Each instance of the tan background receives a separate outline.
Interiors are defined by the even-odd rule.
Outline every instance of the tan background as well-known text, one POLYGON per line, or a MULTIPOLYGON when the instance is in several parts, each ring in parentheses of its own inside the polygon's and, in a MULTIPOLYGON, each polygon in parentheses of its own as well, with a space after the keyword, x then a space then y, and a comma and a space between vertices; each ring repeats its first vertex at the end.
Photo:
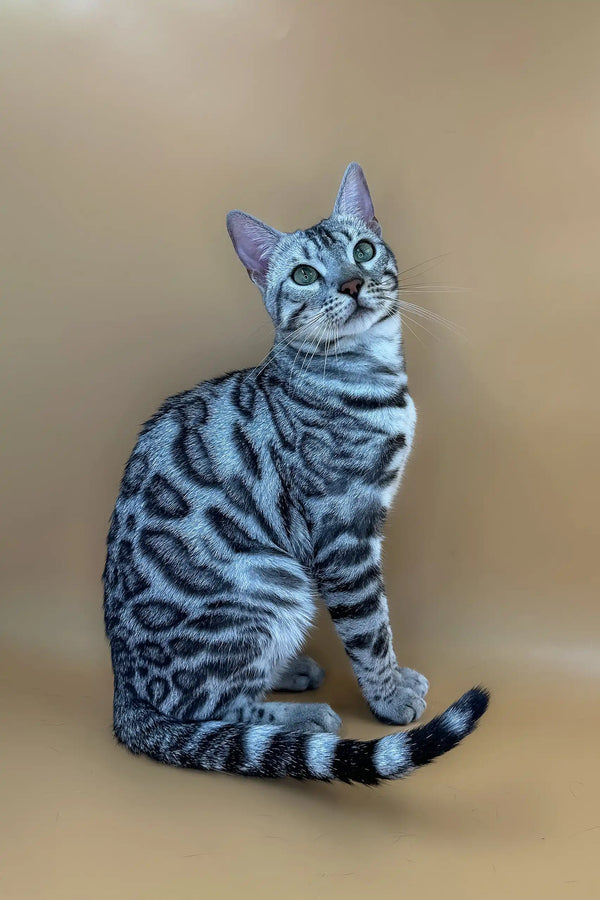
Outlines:
MULTIPOLYGON (((2 509, 3 754, 0 891, 6 898, 142 898, 364 896, 477 898, 598 897, 599 782, 598 486, 600 274, 600 3, 497 0, 392 2, 192 0, 0 0, 1 143, 2 447, 4 482, 2 509), (306 226, 329 212, 344 166, 353 158, 363 163, 386 236, 405 268, 448 253, 411 274, 411 283, 455 285, 464 291, 410 296, 464 328, 464 339, 428 323, 405 336, 411 386, 420 414, 418 436, 404 487, 387 527, 387 577, 396 641, 404 662, 424 670, 432 679, 429 716, 477 680, 490 685, 495 700, 479 731, 460 750, 408 781, 377 789, 267 783, 174 771, 128 755, 110 740, 110 668, 102 630, 100 581, 107 520, 137 428, 164 397, 210 375, 259 361, 269 347, 270 329, 260 299, 231 250, 223 221, 229 207, 243 207, 283 230, 306 226)), ((327 621, 312 646, 330 674, 320 693, 344 716, 344 733, 367 737, 385 730, 369 717, 327 621)))

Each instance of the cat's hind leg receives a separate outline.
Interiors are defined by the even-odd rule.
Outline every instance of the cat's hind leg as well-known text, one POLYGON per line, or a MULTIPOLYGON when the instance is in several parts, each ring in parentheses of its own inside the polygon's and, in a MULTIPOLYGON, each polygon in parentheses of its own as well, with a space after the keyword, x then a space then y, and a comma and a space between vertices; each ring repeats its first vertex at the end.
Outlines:
POLYGON ((284 669, 277 674, 271 690, 278 691, 298 691, 315 690, 320 686, 324 678, 325 672, 313 659, 307 656, 298 656, 286 665, 284 669))
POLYGON ((234 723, 276 725, 282 726, 287 730, 313 733, 320 732, 326 732, 337 733, 341 725, 341 719, 328 704, 320 703, 253 702, 244 698, 240 698, 221 714, 222 721, 234 723))
MULTIPOLYGON (((303 643, 314 612, 314 587, 311 579, 298 562, 284 553, 265 548, 263 552, 253 555, 247 568, 237 570, 237 582, 232 585, 231 627, 243 614, 245 623, 237 639, 223 645, 217 659, 218 643, 214 645, 215 654, 210 670, 210 688, 212 696, 211 718, 233 723, 277 725, 293 731, 315 732, 319 731, 336 732, 341 724, 340 717, 325 703, 264 702, 265 695, 273 689, 302 690, 318 686, 325 674, 310 657, 296 655, 303 643), (254 630, 255 636, 251 653, 239 652, 254 630), (256 630, 260 623, 260 635, 256 630)), ((219 619, 225 612, 221 605, 218 609, 219 619)))

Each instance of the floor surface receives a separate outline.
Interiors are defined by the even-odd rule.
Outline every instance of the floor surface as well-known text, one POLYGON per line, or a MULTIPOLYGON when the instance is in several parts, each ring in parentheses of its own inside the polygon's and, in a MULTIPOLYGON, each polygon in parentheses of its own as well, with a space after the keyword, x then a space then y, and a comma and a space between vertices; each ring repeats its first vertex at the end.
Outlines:
MULTIPOLYGON (((510 898, 595 898, 600 896, 600 831, 598 741, 600 737, 597 684, 545 676, 544 672, 494 663, 450 660, 424 649, 411 662, 421 665, 432 679, 428 716, 438 711, 475 681, 486 681, 494 699, 479 728, 460 748, 405 781, 370 787, 269 782, 171 769, 131 755, 113 741, 110 731, 110 670, 68 669, 55 662, 10 652, 3 655, 2 826, 2 869, 0 891, 2 898, 178 898, 245 896, 300 898, 317 891, 318 896, 357 898, 369 891, 382 897, 510 898)), ((315 697, 329 700, 343 716, 343 734, 370 737, 388 730, 369 717, 344 660, 333 650, 334 662, 342 668, 331 674, 315 697)), ((323 660, 324 645, 315 649, 323 660)))

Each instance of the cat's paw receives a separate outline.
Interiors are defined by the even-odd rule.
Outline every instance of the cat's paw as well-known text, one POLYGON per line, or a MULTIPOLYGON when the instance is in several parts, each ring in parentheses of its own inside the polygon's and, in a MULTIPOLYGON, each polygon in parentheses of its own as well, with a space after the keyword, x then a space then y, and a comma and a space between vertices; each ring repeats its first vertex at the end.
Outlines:
POLYGON ((398 682, 392 694, 370 699, 369 704, 371 711, 381 722, 391 725, 408 725, 421 717, 426 708, 426 703, 421 694, 409 688, 403 682, 398 682))
POLYGON ((287 727, 293 730, 315 733, 320 732, 338 733, 342 720, 328 704, 320 703, 299 703, 290 705, 291 709, 288 714, 287 727))
POLYGON ((406 667, 398 667, 398 671, 400 675, 402 685, 403 685, 423 697, 427 694, 429 687, 428 679, 423 675, 417 671, 406 667))
POLYGON ((274 691, 298 691, 313 690, 318 688, 322 682, 325 674, 324 670, 311 658, 307 656, 300 656, 290 662, 284 671, 279 674, 273 687, 274 691))

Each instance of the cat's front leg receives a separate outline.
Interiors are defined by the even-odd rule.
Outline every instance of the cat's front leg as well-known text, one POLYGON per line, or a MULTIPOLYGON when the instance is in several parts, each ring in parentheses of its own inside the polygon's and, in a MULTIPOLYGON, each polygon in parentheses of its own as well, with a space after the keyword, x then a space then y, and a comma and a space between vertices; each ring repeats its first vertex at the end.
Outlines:
POLYGON ((389 724, 408 724, 419 718, 426 708, 424 697, 428 689, 428 680, 417 671, 399 666, 394 652, 386 598, 380 564, 380 540, 374 537, 360 538, 347 534, 335 540, 335 548, 316 555, 316 569, 320 592, 346 649, 362 691, 372 711, 377 718, 389 724))

